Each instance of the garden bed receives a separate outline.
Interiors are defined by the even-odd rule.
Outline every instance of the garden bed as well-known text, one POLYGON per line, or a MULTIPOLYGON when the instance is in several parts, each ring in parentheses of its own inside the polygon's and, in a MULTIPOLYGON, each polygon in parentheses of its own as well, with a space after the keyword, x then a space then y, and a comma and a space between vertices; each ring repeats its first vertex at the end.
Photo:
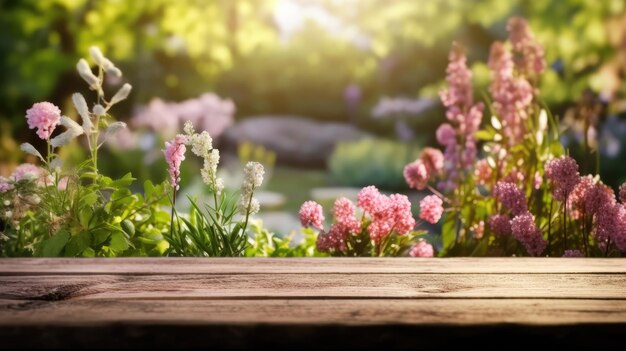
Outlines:
POLYGON ((0 347, 112 347, 116 346, 203 347, 291 347, 295 346, 408 348, 444 346, 466 342, 514 341, 517 345, 571 345, 606 346, 624 339, 626 329, 626 261, 618 259, 539 258, 459 258, 437 259, 393 258, 308 258, 274 259, 214 258, 27 259, 0 259, 0 347))

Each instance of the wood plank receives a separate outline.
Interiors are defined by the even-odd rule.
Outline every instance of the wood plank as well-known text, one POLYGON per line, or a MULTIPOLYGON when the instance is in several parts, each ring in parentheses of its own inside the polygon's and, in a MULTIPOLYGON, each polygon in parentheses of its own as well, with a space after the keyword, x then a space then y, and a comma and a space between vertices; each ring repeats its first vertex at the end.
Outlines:
POLYGON ((57 301, 32 301, 0 300, 0 326, 37 325, 73 326, 104 325, 109 323, 189 325, 202 324, 244 325, 269 324, 324 324, 331 325, 414 324, 483 325, 509 323, 532 325, 558 325, 584 323, 626 323, 626 300, 566 300, 520 299, 516 300, 500 299, 436 299, 401 299, 379 300, 358 299, 298 300, 285 299, 255 300, 123 300, 112 299, 57 301))
POLYGON ((131 275, 64 275, 0 276, 0 298, 29 300, 124 299, 228 299, 308 298, 315 299, 342 298, 467 298, 471 299, 488 298, 599 299, 626 299, 626 275, 612 274, 399 274, 278 274, 239 274, 131 275))
POLYGON ((626 274, 626 259, 616 258, 606 259, 600 258, 519 258, 117 258, 113 259, 103 258, 20 258, 0 259, 0 275, 45 274, 55 273, 66 274, 178 274, 218 273, 229 274, 300 273, 318 274, 329 273, 361 273, 365 274, 386 273, 430 273, 435 274, 468 273, 501 274, 542 273, 592 274, 601 273, 626 274))
POLYGON ((496 346, 512 344, 522 348, 541 347, 612 348, 623 344, 626 333, 626 308, 624 300, 457 300, 426 299, 422 300, 270 300, 256 301, 211 300, 197 301, 85 300, 52 302, 38 301, 0 301, 0 348, 107 348, 120 347, 229 349, 258 348, 283 349, 306 348, 343 350, 347 348, 420 350, 425 349, 444 349, 466 345, 496 346))

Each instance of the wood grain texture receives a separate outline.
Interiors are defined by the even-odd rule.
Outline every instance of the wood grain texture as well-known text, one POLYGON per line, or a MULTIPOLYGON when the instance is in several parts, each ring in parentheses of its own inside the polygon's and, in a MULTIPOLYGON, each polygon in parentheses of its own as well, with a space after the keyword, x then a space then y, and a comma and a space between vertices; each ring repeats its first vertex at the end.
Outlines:
POLYGON ((0 259, 0 348, 31 347, 156 347, 231 348, 266 347, 282 349, 306 348, 343 349, 349 347, 397 349, 440 348, 462 343, 526 346, 603 347, 626 343, 626 259, 461 258, 441 259, 225 259, 179 258, 125 259, 0 259))
POLYGON ((57 273, 68 274, 187 274, 210 273, 233 274, 286 273, 421 273, 443 274, 452 273, 475 273, 488 274, 503 273, 512 274, 535 273, 612 273, 621 274, 626 273, 626 259, 578 258, 526 258, 291 258, 287 259, 275 258, 120 258, 113 259, 99 258, 86 258, 78 260, 67 258, 22 258, 0 259, 0 275, 45 274, 57 273))

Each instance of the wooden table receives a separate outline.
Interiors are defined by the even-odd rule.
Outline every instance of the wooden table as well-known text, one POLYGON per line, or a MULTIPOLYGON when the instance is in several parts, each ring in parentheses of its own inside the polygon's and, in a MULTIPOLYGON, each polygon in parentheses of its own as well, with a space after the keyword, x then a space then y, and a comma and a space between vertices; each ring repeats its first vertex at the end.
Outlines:
POLYGON ((120 258, 116 259, 0 259, 0 347, 112 347, 116 346, 181 347, 216 346, 234 348, 267 346, 277 348, 377 347, 394 348, 444 347, 459 343, 481 347, 542 346, 608 346, 618 343, 624 348, 626 336, 626 259, 459 258, 437 259, 398 258, 380 259, 369 258, 349 259, 314 258, 284 259, 120 258))

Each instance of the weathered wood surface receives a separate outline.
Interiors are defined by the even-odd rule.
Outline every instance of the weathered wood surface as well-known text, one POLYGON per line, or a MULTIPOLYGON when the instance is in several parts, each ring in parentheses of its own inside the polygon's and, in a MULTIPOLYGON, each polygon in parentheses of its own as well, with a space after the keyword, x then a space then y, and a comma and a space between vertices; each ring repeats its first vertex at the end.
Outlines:
POLYGON ((457 342, 474 342, 478 345, 501 342, 532 346, 544 345, 609 346, 626 342, 626 259, 461 258, 439 259, 220 259, 129 258, 121 259, 0 259, 0 348, 29 347, 110 347, 114 346, 242 348, 246 347, 311 348, 379 347, 394 348, 445 347, 457 342))

